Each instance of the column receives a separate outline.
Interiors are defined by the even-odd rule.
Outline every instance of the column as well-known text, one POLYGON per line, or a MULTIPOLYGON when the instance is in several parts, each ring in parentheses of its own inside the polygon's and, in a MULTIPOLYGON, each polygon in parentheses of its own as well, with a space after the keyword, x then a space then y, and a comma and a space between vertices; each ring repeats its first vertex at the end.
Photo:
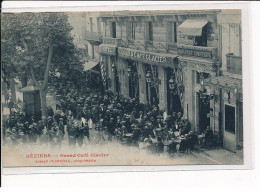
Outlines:
POLYGON ((158 76, 159 74, 158 78, 161 80, 161 84, 159 86, 159 106, 160 110, 166 110, 167 108, 167 83, 166 72, 164 68, 164 67, 159 66, 158 69, 158 76))
POLYGON ((129 96, 129 82, 127 72, 127 64, 125 60, 121 58, 118 58, 118 74, 119 78, 120 88, 121 93, 123 96, 128 98, 129 96))
POLYGON ((196 92, 195 97, 195 131, 200 131, 199 126, 199 112, 200 114, 199 107, 199 100, 200 102, 199 97, 200 99, 199 93, 196 92))
POLYGON ((145 74, 146 76, 145 67, 143 63, 138 63, 137 67, 138 73, 139 89, 139 99, 140 103, 145 104, 147 104, 147 100, 146 85, 146 79, 145 74))
POLYGON ((124 87, 124 93, 123 95, 127 98, 129 98, 129 80, 127 71, 128 69, 128 64, 125 59, 124 61, 123 59, 123 64, 122 62, 124 71, 123 73, 124 87))
POLYGON ((107 64, 108 66, 108 77, 110 78, 109 85, 110 87, 107 89, 113 92, 115 91, 115 84, 114 75, 112 69, 112 63, 111 65, 112 61, 110 56, 109 55, 107 64))

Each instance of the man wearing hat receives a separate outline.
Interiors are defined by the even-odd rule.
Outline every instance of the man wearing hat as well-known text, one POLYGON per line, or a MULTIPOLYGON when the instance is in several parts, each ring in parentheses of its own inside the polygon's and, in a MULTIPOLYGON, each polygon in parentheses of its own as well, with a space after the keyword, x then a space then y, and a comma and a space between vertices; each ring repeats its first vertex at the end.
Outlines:
POLYGON ((61 111, 59 110, 58 109, 54 116, 54 119, 57 124, 59 124, 59 123, 61 116, 61 111))
POLYGON ((81 124, 79 127, 79 124, 76 130, 76 138, 77 142, 80 147, 83 145, 84 133, 84 128, 81 124))
POLYGON ((51 106, 48 106, 47 111, 47 115, 51 117, 55 116, 54 115, 54 112, 51 106))
POLYGON ((73 124, 69 129, 68 131, 69 141, 69 145, 71 146, 75 146, 76 142, 76 131, 78 126, 76 122, 74 123, 73 124))
POLYGON ((49 137, 48 132, 46 128, 44 128, 40 137, 40 140, 41 144, 46 145, 48 145, 49 141, 49 137))
POLYGON ((140 136, 141 138, 141 130, 138 126, 134 126, 133 131, 132 139, 133 143, 135 143, 137 146, 140 136))
POLYGON ((64 124, 62 116, 59 120, 59 122, 58 127, 61 132, 63 135, 63 137, 65 133, 64 128, 64 124))
POLYGON ((54 121, 53 122, 53 118, 50 116, 48 116, 47 123, 47 129, 50 131, 54 121))
POLYGON ((30 124, 28 133, 29 139, 30 144, 32 142, 34 142, 33 131, 34 133, 33 126, 32 124, 31 126, 30 124))

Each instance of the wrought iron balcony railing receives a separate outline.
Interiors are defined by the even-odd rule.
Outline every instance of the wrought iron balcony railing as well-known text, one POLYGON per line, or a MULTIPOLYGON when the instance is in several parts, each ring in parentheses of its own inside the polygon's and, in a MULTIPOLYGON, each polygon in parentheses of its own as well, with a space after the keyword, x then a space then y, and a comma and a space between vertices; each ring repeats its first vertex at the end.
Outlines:
POLYGON ((102 39, 102 43, 104 44, 108 44, 116 46, 121 46, 126 47, 127 43, 121 39, 119 38, 104 37, 102 39))

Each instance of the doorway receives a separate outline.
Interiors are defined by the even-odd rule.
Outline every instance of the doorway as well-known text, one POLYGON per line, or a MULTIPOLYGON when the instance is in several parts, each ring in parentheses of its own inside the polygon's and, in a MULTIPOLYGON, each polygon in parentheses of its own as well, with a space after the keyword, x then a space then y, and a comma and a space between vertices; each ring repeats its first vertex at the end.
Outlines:
POLYGON ((159 91, 158 74, 158 67, 154 65, 146 64, 145 63, 146 69, 147 74, 149 71, 151 74, 150 82, 149 84, 146 80, 146 92, 147 100, 150 105, 158 106, 159 104, 159 91))
POLYGON ((129 60, 128 63, 128 70, 129 86, 129 96, 130 98, 134 98, 139 99, 139 84, 137 68, 137 63, 133 61, 129 60))
MULTIPOLYGON (((208 115, 210 112, 210 105, 209 101, 205 100, 202 99, 198 93, 199 99, 199 128, 201 132, 202 132, 206 130, 209 125, 210 127, 210 117, 208 117, 208 115)), ((210 96, 206 95, 205 99, 209 99, 209 97, 210 96)))
POLYGON ((179 111, 182 115, 183 113, 183 112, 179 95, 178 94, 176 88, 175 89, 171 89, 170 86, 169 81, 172 77, 174 81, 175 79, 176 81, 175 76, 173 69, 169 68, 166 69, 167 75, 167 107, 168 113, 171 114, 175 112, 178 113, 179 111))

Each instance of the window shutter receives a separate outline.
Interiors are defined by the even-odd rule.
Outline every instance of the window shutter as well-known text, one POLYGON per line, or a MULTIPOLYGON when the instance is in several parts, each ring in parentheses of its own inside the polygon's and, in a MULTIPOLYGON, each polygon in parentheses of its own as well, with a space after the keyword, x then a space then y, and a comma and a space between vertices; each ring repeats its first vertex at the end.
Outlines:
POLYGON ((128 40, 131 39, 131 22, 127 21, 126 23, 126 27, 127 37, 128 40))

